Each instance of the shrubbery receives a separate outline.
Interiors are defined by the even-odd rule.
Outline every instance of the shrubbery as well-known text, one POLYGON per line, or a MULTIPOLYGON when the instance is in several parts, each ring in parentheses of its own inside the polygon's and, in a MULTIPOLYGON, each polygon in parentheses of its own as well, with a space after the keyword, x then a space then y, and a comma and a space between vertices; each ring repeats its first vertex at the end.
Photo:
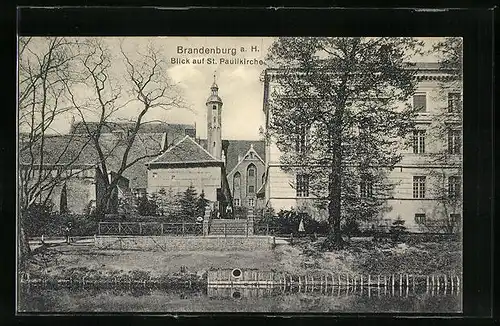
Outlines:
POLYGON ((158 193, 151 194, 150 198, 145 197, 141 197, 138 199, 137 208, 138 215, 143 216, 154 216, 161 217, 163 220, 171 222, 194 222, 199 215, 203 218, 208 201, 203 191, 199 194, 197 194, 196 190, 192 185, 183 192, 179 193, 166 192, 165 189, 161 189, 158 193))
POLYGON ((98 218, 94 213, 87 215, 73 214, 69 213, 63 214, 52 212, 52 205, 33 204, 25 213, 24 211, 22 215, 25 231, 29 237, 46 236, 64 236, 64 229, 70 221, 72 226, 71 234, 80 236, 89 235, 93 235, 96 233, 98 224, 98 218))
POLYGON ((299 224, 302 218, 304 225, 305 233, 310 234, 316 233, 317 234, 328 234, 329 228, 327 221, 317 221, 307 214, 302 214, 292 210, 281 210, 276 214, 270 209, 265 209, 259 213, 258 216, 263 216, 257 222, 258 227, 263 227, 278 228, 280 233, 289 234, 291 233, 298 234, 299 224))

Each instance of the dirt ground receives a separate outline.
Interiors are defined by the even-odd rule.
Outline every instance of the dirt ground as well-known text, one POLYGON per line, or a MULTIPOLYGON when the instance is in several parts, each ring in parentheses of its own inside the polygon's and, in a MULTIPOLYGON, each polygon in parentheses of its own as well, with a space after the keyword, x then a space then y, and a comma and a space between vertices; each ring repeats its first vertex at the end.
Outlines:
POLYGON ((279 271, 299 275, 311 272, 354 274, 385 274, 400 273, 423 274, 444 273, 461 274, 461 248, 459 243, 439 242, 420 243, 412 245, 402 244, 381 244, 370 241, 352 241, 348 249, 332 252, 322 252, 317 249, 320 239, 316 242, 312 242, 307 239, 301 239, 293 245, 278 245, 274 250, 260 251, 194 251, 178 252, 99 250, 91 245, 73 245, 59 244, 40 250, 29 260, 28 273, 35 275, 48 275, 55 277, 68 274, 69 270, 98 271, 112 274, 117 273, 146 272, 152 276, 172 275, 182 270, 200 275, 210 269, 224 269, 241 268, 279 271))

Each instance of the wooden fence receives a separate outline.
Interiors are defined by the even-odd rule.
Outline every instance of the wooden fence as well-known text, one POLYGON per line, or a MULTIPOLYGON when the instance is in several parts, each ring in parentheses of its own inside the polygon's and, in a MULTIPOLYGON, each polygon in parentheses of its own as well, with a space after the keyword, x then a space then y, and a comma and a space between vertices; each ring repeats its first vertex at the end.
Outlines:
POLYGON ((203 227, 201 223, 172 223, 150 222, 99 222, 98 227, 98 235, 150 235, 148 236, 157 235, 203 235, 203 227))

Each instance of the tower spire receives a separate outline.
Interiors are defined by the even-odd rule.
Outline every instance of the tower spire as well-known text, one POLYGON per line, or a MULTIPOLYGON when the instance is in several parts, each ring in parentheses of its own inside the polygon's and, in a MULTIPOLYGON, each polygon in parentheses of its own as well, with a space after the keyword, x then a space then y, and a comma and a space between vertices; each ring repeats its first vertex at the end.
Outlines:
POLYGON ((213 83, 211 86, 211 94, 208 98, 206 102, 207 112, 207 141, 208 145, 207 149, 212 155, 218 159, 221 159, 222 155, 221 125, 221 111, 223 103, 221 99, 218 94, 218 86, 216 82, 216 75, 214 71, 213 78, 214 78, 213 83))
POLYGON ((213 79, 214 77, 213 83, 211 87, 212 93, 214 95, 219 95, 217 94, 218 90, 218 86, 216 82, 216 75, 214 72, 213 79))

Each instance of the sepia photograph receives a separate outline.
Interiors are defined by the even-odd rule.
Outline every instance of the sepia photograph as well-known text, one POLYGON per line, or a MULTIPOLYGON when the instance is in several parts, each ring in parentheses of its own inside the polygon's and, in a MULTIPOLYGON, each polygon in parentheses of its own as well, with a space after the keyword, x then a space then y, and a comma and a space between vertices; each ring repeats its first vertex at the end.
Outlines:
POLYGON ((17 313, 169 313, 178 312, 211 313, 225 312, 296 313, 461 313, 463 281, 463 145, 463 38, 457 37, 279 37, 79 36, 19 36, 17 47, 18 74, 17 149, 17 313))

